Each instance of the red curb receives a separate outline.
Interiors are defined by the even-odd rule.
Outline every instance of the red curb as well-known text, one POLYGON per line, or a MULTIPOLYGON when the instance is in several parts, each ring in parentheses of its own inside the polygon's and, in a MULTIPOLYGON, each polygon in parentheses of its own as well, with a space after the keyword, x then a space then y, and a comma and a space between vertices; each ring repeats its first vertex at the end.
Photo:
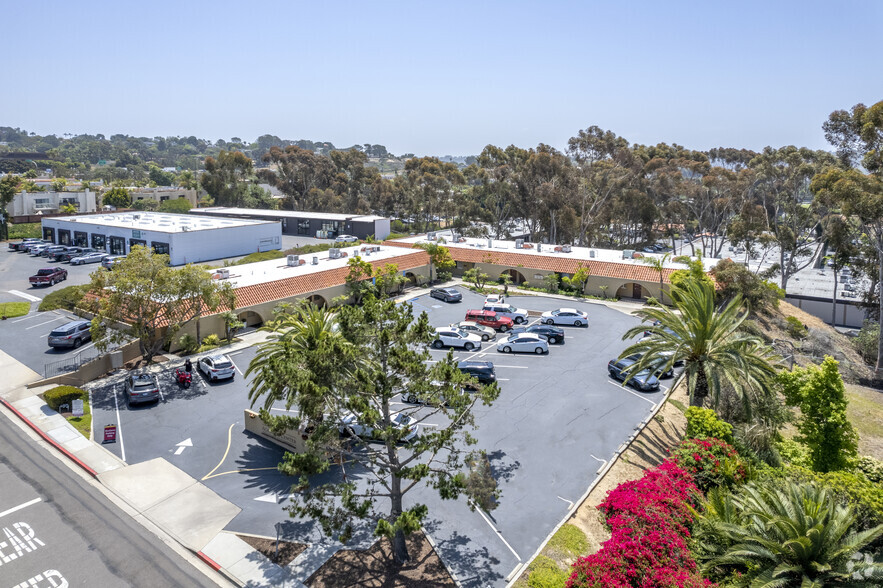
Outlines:
POLYGON ((97 478, 98 474, 97 472, 74 455, 49 436, 22 414, 4 398, 0 397, 0 402, 33 430, 54 447, 61 452, 80 467, 94 478, 97 478))
POLYGON ((220 572, 221 566, 201 551, 196 551, 196 555, 202 560, 215 570, 220 572))

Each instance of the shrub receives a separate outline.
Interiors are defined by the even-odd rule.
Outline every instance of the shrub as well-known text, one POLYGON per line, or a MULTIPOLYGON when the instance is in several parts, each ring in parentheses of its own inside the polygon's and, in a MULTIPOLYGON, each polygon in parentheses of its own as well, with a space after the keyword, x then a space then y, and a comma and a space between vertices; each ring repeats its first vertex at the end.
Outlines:
POLYGON ((744 481, 746 477, 746 469, 744 464, 733 447, 720 439, 686 439, 670 452, 672 457, 680 468, 691 474, 697 487, 705 493, 712 488, 720 486, 731 486, 736 483, 744 481))
POLYGON ((193 335, 189 334, 183 334, 179 339, 179 344, 183 351, 187 354, 192 354, 196 352, 199 347, 199 343, 193 335))
POLYGON ((160 203, 155 200, 149 199, 140 199, 133 202, 131 208, 136 210, 151 211, 157 211, 160 207, 160 203))
POLYGON ((877 359, 878 350, 879 324, 871 321, 865 321, 863 326, 858 335, 853 341, 853 345, 858 353, 859 353, 867 364, 874 365, 877 359))
POLYGON ((166 200, 159 203, 159 212, 178 213, 188 213, 192 207, 189 201, 185 198, 175 198, 166 200))
POLYGON ((795 339, 802 339, 806 337, 808 333, 808 329, 803 324, 800 320, 793 316, 789 316, 785 318, 786 326, 786 330, 789 335, 790 336, 795 339))
POLYGON ((714 410, 710 409, 691 406, 686 410, 687 426, 685 436, 687 438, 709 438, 718 439, 733 444, 732 425, 718 418, 714 410))
POLYGON ((21 223, 17 224, 8 224, 8 239, 12 240, 28 238, 42 238, 42 232, 41 223, 21 223))
POLYGON ((801 467, 811 468, 811 460, 809 450, 806 446, 792 439, 785 439, 776 443, 776 448, 782 459, 785 463, 801 467))
POLYGON ((883 483, 883 462, 875 459, 869 456, 861 456, 856 463, 855 470, 863 474, 870 482, 878 483, 883 483))
POLYGON ((452 279, 452 273, 449 271, 438 271, 437 274, 437 280, 440 282, 446 282, 452 279))
POLYGON ((530 588, 561 588, 567 581, 570 575, 568 571, 561 569, 556 562, 547 556, 539 555, 531 563, 528 568, 529 572, 527 583, 530 588))
POLYGON ((717 284, 716 294, 721 302, 729 300, 740 294, 752 313, 767 312, 777 307, 780 299, 784 298, 785 292, 774 284, 763 279, 741 264, 726 259, 719 262, 711 271, 717 284))
POLYGON ((647 471, 641 479, 619 484, 599 506, 612 535, 597 553, 579 559, 573 564, 571 577, 565 585, 569 588, 607 588, 634 587, 649 588, 679 586, 687 588, 696 588, 708 585, 698 573, 696 564, 688 548, 689 526, 693 520, 693 509, 700 495, 690 475, 670 460, 655 468, 647 471))
POLYGON ((207 346, 216 347, 220 345, 220 337, 216 334, 211 334, 202 339, 202 346, 207 346))
POLYGON ((71 404, 73 400, 84 398, 88 396, 87 392, 81 389, 71 386, 59 386, 46 391, 43 395, 44 400, 50 408, 57 411, 62 404, 71 404))
POLYGON ((52 291, 43 298, 38 308, 39 311, 49 311, 58 309, 62 309, 72 311, 78 306, 89 289, 89 285, 74 285, 52 291))

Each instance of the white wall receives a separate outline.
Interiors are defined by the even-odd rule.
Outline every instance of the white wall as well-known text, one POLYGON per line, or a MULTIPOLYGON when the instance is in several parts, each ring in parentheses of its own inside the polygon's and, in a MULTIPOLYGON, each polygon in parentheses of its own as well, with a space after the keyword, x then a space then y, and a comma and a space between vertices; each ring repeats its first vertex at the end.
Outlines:
POLYGON ((375 233, 374 238, 377 240, 384 240, 389 235, 391 231, 390 224, 390 219, 386 218, 387 219, 375 220, 375 233))
MULTIPOLYGON (((825 301, 799 298, 786 295, 785 301, 818 318, 829 324, 832 316, 832 300, 825 301)), ((850 303, 842 302, 838 301, 837 305, 836 320, 836 326, 844 326, 848 327, 861 328, 866 317, 865 309, 850 303)))
POLYGON ((7 212, 12 216, 24 216, 37 214, 35 207, 37 199, 48 199, 51 209, 42 209, 44 213, 57 212, 63 199, 76 199, 79 203, 79 213, 96 213, 96 192, 87 191, 81 192, 23 192, 16 194, 12 201, 7 207, 7 212))

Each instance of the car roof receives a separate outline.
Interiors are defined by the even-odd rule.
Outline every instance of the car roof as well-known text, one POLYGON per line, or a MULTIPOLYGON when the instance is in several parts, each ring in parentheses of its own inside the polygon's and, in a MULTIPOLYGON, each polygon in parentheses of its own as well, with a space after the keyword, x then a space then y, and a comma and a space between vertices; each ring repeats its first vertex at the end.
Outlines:
POLYGON ((580 311, 574 308, 559 308, 558 311, 561 312, 568 312, 579 313, 580 311))
POLYGON ((479 368, 493 368, 493 363, 489 361, 467 360, 463 360, 458 363, 458 368, 476 367, 479 368))
POLYGON ((534 333, 526 332, 518 332, 509 337, 511 338, 526 337, 535 339, 540 340, 542 340, 539 336, 534 333))
POLYGON ((145 372, 143 373, 132 374, 131 376, 133 380, 150 380, 154 379, 155 375, 145 372))
POLYGON ((206 359, 210 359, 213 361, 230 361, 228 357, 226 355, 222 354, 212 354, 208 356, 206 356, 206 359))
POLYGON ((85 323, 89 325, 90 321, 82 320, 75 320, 77 321, 72 321, 59 326, 52 330, 64 330, 75 327, 79 326, 85 323))

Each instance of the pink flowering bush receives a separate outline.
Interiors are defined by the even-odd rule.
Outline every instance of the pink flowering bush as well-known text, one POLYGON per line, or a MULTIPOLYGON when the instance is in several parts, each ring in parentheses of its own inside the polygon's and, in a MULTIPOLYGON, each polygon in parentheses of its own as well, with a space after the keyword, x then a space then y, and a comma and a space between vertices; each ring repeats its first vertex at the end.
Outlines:
POLYGON ((703 493, 714 487, 722 486, 731 486, 735 483, 744 482, 746 475, 745 466, 735 449, 727 443, 719 439, 709 438, 705 439, 684 439, 679 446, 672 450, 671 456, 680 468, 692 475, 696 485, 703 493))
POLYGON ((668 460, 658 467, 648 471, 641 479, 624 483, 611 491, 599 507, 613 535, 597 553, 579 559, 572 566, 572 574, 566 585, 567 588, 702 588, 712 585, 700 576, 687 544, 693 519, 691 507, 695 506, 700 494, 690 474, 668 460))

